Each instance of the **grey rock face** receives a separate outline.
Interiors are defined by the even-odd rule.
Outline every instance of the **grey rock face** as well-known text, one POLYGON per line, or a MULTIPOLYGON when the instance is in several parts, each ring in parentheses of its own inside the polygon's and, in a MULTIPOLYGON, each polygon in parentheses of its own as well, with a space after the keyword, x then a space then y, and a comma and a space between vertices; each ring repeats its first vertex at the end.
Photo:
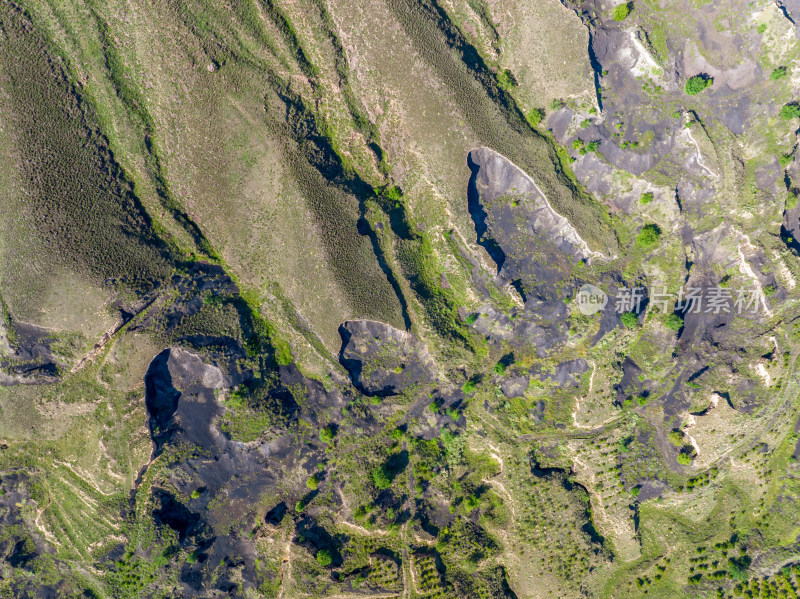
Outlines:
POLYGON ((344 322, 339 328, 343 343, 340 355, 340 362, 348 370, 355 385, 366 394, 384 396, 396 394, 416 384, 432 382, 436 376, 436 365, 425 347, 409 333, 401 331, 383 323, 372 321, 361 320, 344 322))

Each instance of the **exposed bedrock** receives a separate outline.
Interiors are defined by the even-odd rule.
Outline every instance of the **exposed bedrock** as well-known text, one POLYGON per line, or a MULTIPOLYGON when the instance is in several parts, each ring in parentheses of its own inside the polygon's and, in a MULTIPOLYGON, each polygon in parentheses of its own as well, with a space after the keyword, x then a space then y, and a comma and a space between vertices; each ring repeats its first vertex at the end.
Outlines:
POLYGON ((340 362, 349 372, 354 384, 363 392, 369 395, 384 396, 396 394, 414 385, 430 383, 435 380, 437 370, 436 365, 425 346, 411 334, 376 321, 359 320, 345 322, 340 326, 339 331, 342 338, 342 347, 340 353, 340 362))
MULTIPOLYGON (((179 348, 169 348, 156 355, 145 376, 146 404, 156 454, 168 455, 168 465, 150 489, 153 518, 159 523, 174 530, 182 547, 196 555, 197 562, 183 564, 180 574, 183 596, 219 596, 213 593, 257 587, 257 577, 254 568, 256 553, 253 542, 242 535, 231 535, 220 527, 235 509, 235 520, 245 526, 256 518, 254 504, 240 500, 278 492, 297 495, 308 490, 294 492, 278 485, 288 471, 316 471, 316 464, 324 457, 322 442, 302 440, 277 423, 269 437, 249 444, 234 441, 219 429, 218 420, 224 409, 217 399, 218 393, 226 390, 237 373, 227 374, 215 365, 205 363, 199 355, 179 348), (215 580, 210 574, 233 555, 237 556, 238 567, 224 569, 226 575, 215 580), (212 501, 225 496, 231 503, 212 501), (226 578, 228 572, 235 574, 236 579, 226 578)), ((304 420, 320 426, 317 409, 340 408, 343 403, 337 392, 328 393, 320 383, 306 379, 294 365, 280 367, 266 396, 260 400, 282 418, 296 419, 301 411, 289 388, 304 397, 304 420)))

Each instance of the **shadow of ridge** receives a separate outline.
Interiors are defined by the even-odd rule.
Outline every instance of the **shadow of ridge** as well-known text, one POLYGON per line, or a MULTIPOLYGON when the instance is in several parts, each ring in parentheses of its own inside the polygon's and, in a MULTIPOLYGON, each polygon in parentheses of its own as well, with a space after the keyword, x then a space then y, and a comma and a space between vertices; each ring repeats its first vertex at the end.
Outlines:
POLYGON ((506 259, 506 255, 494 239, 487 236, 488 228, 486 221, 488 215, 480 201, 480 194, 477 188, 477 176, 481 166, 475 163, 470 152, 467 156, 467 164, 471 172, 467 190, 468 210, 475 225, 478 244, 484 248, 497 266, 497 273, 500 272, 506 259))
POLYGON ((145 386, 145 402, 149 420, 150 435, 156 446, 153 453, 153 457, 160 454, 164 445, 171 437, 175 427, 172 420, 177 407, 181 392, 174 387, 168 365, 171 349, 165 349, 156 356, 150 364, 144 378, 145 386))

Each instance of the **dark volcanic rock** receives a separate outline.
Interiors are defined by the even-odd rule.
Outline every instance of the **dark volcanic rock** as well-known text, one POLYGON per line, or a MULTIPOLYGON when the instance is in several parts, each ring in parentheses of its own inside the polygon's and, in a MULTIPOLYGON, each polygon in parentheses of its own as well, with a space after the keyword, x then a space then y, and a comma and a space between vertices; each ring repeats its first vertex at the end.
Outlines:
POLYGON ((578 262, 589 259, 593 254, 566 218, 556 213, 531 178, 503 156, 487 148, 477 148, 469 153, 468 163, 472 172, 468 192, 469 209, 474 220, 479 241, 498 265, 501 284, 513 283, 525 300, 536 298, 548 305, 543 308, 548 311, 560 301, 558 285, 572 274, 573 268, 578 262))
POLYGON ((8 325, 0 319, 0 385, 53 383, 57 379, 60 369, 66 364, 56 356, 51 347, 55 339, 48 330, 37 326, 12 320, 8 325), (13 347, 7 342, 9 334, 13 335, 14 341, 13 347))
MULTIPOLYGON (((308 472, 324 459, 324 443, 293 434, 276 424, 268 439, 246 444, 232 440, 218 428, 217 420, 224 413, 216 394, 227 389, 239 372, 226 373, 214 365, 205 363, 198 355, 179 348, 170 348, 158 354, 151 363, 145 378, 146 402, 156 455, 162 453, 170 465, 155 480, 149 491, 152 518, 162 526, 174 530, 181 546, 195 554, 197 561, 181 565, 182 596, 214 597, 220 590, 228 596, 238 596, 260 586, 254 565, 257 555, 254 543, 246 534, 260 520, 278 524, 287 514, 287 501, 295 502, 307 489, 291 492, 282 481, 288 471, 308 472), (258 505, 247 499, 266 494, 293 493, 266 515, 257 513, 258 505), (238 523, 232 534, 231 519, 238 523), (213 572, 223 573, 215 578, 213 572)), ((327 393, 319 383, 305 379, 295 366, 287 366, 273 373, 272 386, 263 402, 292 416, 301 409, 289 396, 288 385, 304 396, 305 420, 319 425, 316 409, 328 408, 341 409, 343 399, 335 392, 327 393)))
POLYGON ((340 362, 348 370, 355 385, 366 394, 381 396, 396 394, 414 385, 432 383, 436 377, 436 365, 424 345, 408 333, 379 322, 362 320, 344 322, 339 329, 342 340, 340 362))

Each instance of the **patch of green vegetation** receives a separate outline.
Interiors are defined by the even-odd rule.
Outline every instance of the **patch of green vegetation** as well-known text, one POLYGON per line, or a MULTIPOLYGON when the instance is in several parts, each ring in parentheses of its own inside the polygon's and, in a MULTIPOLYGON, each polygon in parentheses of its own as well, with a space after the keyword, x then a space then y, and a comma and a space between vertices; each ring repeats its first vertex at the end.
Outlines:
POLYGON ((759 25, 758 25, 756 29, 756 30, 759 34, 763 34, 766 30, 767 29, 767 25, 763 23, 759 25))
POLYGON ((642 205, 646 205, 650 203, 654 200, 654 194, 651 192, 645 192, 641 195, 640 202, 642 205))
POLYGON ((676 447, 682 447, 684 439, 684 434, 679 430, 675 429, 668 432, 668 438, 671 444, 676 447))
POLYGON ((537 127, 543 121, 545 117, 545 113, 544 109, 538 108, 534 108, 527 113, 526 118, 531 127, 537 127))
POLYGON ((781 119, 788 120, 794 119, 800 117, 800 104, 794 102, 784 105, 781 109, 779 115, 781 119))
POLYGON ((320 481, 319 477, 315 474, 307 478, 306 485, 310 490, 315 490, 318 488, 320 481))
POLYGON ((320 566, 327 567, 331 565, 332 561, 332 556, 330 550, 326 549, 320 549, 316 555, 316 559, 320 566))
POLYGON ((786 76, 788 71, 785 66, 780 66, 773 70, 770 75, 770 79, 774 81, 778 80, 786 76))
POLYGON ((622 4, 618 5, 614 8, 613 15, 613 19, 618 22, 624 21, 630 14, 633 8, 633 2, 629 2, 622 4))
POLYGON ((225 412, 219 420, 221 430, 234 440, 247 443, 261 438, 271 427, 285 427, 288 423, 292 413, 293 407, 287 404, 282 394, 275 392, 275 381, 271 379, 257 379, 247 384, 242 385, 224 401, 225 412))
POLYGON ((372 470, 372 478, 373 482, 378 489, 386 489, 390 487, 392 483, 392 478, 384 464, 372 470))
POLYGON ((320 430, 319 435, 320 441, 326 444, 330 444, 333 440, 336 434, 336 430, 333 425, 329 425, 320 430))
POLYGON ((661 231, 657 224, 649 224, 644 226, 636 238, 636 245, 643 249, 650 249, 654 247, 659 243, 661 231))
POLYGON ((628 328, 635 328, 638 324, 638 317, 635 313, 631 312, 625 312, 620 317, 622 324, 628 328))
POLYGON ((683 319, 679 316, 675 314, 671 314, 665 319, 664 323, 667 328, 674 331, 678 331, 683 327, 684 323, 683 319))
POLYGON ((497 83, 500 88, 507 92, 518 85, 517 80, 509 69, 501 69, 497 74, 497 83))
POLYGON ((697 95, 707 88, 713 85, 713 78, 706 74, 703 73, 690 77, 685 84, 685 92, 689 95, 697 95))

